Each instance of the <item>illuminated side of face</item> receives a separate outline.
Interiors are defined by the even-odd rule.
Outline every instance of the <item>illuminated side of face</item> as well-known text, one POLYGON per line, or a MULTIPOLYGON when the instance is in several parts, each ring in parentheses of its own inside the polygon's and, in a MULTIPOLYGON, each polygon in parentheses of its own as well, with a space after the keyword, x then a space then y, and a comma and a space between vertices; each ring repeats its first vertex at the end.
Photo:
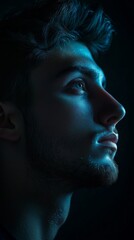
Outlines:
POLYGON ((117 149, 113 146, 99 142, 101 137, 113 133, 117 134, 116 125, 125 115, 125 109, 116 99, 109 94, 105 88, 105 77, 103 71, 95 62, 89 50, 84 44, 77 42, 70 42, 66 47, 54 49, 49 53, 40 66, 32 71, 30 81, 32 87, 34 98, 32 107, 29 111, 26 123, 26 131, 27 149, 29 156, 29 161, 32 168, 41 178, 46 177, 67 183, 74 188, 77 187, 87 187, 108 185, 114 183, 118 176, 118 168, 115 159, 117 149))

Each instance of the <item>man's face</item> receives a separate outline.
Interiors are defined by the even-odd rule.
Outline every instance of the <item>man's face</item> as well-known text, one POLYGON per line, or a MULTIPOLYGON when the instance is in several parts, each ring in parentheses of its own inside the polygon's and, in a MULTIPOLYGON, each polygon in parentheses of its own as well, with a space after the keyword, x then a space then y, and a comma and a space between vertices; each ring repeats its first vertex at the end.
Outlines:
POLYGON ((113 132, 117 133, 116 124, 125 116, 125 110, 121 104, 117 101, 105 90, 104 85, 105 78, 103 72, 95 62, 89 50, 83 43, 73 42, 63 48, 55 49, 50 52, 40 66, 32 71, 30 81, 34 96, 33 104, 28 113, 26 124, 26 134, 27 146, 31 167, 42 177, 46 177, 65 182, 74 187, 87 187, 107 185, 111 184, 116 181, 118 174, 118 167, 114 159, 116 153, 115 149, 98 142, 100 137, 104 134, 108 134, 113 132))

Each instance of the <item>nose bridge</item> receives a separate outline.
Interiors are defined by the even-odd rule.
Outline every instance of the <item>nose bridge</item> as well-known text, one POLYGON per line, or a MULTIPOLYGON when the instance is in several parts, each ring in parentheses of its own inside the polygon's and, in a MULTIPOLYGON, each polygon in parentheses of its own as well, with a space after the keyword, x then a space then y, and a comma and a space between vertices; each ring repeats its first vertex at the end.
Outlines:
POLYGON ((99 93, 98 96, 98 104, 99 108, 98 112, 99 114, 99 118, 103 124, 116 124, 122 119, 123 119, 126 113, 126 111, 122 104, 115 99, 110 93, 105 90, 106 89, 101 88, 99 93))

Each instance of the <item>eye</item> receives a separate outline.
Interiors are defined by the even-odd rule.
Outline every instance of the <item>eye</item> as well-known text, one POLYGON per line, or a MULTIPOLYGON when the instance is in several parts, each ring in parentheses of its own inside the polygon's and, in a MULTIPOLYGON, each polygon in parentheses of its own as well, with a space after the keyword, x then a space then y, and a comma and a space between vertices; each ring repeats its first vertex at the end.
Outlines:
POLYGON ((69 88, 73 89, 84 90, 82 91, 87 91, 87 89, 86 84, 84 80, 80 78, 81 79, 74 80, 70 82, 72 83, 69 83, 69 88))

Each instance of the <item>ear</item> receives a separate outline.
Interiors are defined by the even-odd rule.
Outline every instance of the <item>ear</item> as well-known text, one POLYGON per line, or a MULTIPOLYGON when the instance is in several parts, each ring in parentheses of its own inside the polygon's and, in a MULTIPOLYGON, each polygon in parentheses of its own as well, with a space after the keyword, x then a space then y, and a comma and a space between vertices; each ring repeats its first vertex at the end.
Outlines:
POLYGON ((20 111, 19 111, 15 105, 9 102, 0 102, 0 139, 3 139, 11 141, 18 141, 20 139, 22 131, 22 115, 20 111))

